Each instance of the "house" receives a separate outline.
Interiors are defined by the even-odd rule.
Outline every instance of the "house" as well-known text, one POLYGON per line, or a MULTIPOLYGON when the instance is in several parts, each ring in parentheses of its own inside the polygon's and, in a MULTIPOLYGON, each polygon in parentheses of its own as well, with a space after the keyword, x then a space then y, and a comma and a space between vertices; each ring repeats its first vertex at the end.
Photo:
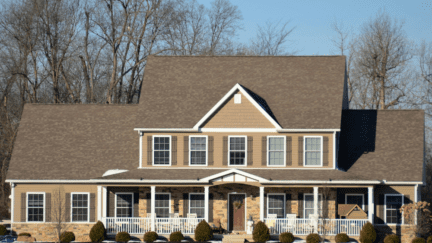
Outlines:
POLYGON ((367 220, 382 228, 406 226, 398 210, 403 204, 420 201, 419 186, 425 185, 424 170, 424 110, 349 110, 345 56, 242 57, 186 57, 152 56, 148 58, 139 105, 54 105, 26 104, 24 110, 7 178, 12 187, 12 227, 17 233, 29 232, 38 240, 54 240, 52 224, 57 216, 58 198, 63 199, 69 230, 74 232, 78 240, 87 241, 90 229, 98 220, 102 221, 110 234, 122 231, 140 235, 151 230, 163 235, 179 230, 186 234, 193 234, 197 223, 205 219, 209 223, 220 221, 223 228, 231 232, 244 232, 248 220, 272 222, 272 234, 290 231, 301 237, 313 232, 323 233, 320 225, 325 218, 334 223, 328 234, 335 235, 343 229, 351 236, 358 236, 362 226, 367 220), (367 213, 367 219, 338 219, 338 204, 356 204, 367 213))
POLYGON ((338 207, 338 214, 341 219, 367 219, 367 214, 356 204, 339 204, 338 207))

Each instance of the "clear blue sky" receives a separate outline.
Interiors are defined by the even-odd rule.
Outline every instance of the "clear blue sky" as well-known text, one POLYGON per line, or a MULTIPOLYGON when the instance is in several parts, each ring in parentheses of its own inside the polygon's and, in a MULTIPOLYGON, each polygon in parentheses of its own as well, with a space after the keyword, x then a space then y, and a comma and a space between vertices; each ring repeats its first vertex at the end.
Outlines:
MULTIPOLYGON (((405 21, 405 30, 408 37, 413 41, 418 42, 424 39, 428 41, 432 41, 432 0, 427 1, 415 0, 398 1, 388 0, 327 1, 327 0, 318 1, 282 0, 230 0, 232 4, 237 5, 243 16, 243 29, 239 31, 236 41, 246 43, 255 35, 257 24, 262 24, 267 21, 276 22, 280 20, 285 21, 291 20, 289 26, 296 28, 290 36, 291 43, 290 44, 293 48, 299 50, 298 55, 310 55, 314 54, 325 55, 332 53, 332 44, 331 39, 335 36, 335 32, 331 28, 331 24, 336 20, 351 28, 354 34, 358 32, 362 24, 372 17, 381 9, 385 10, 389 15, 405 21)), ((210 7, 210 0, 199 0, 200 3, 210 7)))

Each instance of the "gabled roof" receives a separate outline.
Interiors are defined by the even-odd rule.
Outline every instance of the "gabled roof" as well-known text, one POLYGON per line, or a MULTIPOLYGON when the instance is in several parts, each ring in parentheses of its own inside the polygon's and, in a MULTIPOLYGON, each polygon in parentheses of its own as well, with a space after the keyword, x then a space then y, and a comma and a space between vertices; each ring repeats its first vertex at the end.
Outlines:
POLYGON ((338 214, 341 216, 345 216, 349 215, 351 211, 352 211, 356 208, 364 212, 357 204, 338 204, 338 214))
POLYGON ((344 90, 345 70, 345 56, 301 56, 279 57, 189 57, 151 56, 148 60, 139 104, 136 128, 193 128, 221 99, 231 87, 238 83, 246 90, 260 98, 255 99, 263 108, 283 128, 302 129, 340 129, 340 124, 344 90))

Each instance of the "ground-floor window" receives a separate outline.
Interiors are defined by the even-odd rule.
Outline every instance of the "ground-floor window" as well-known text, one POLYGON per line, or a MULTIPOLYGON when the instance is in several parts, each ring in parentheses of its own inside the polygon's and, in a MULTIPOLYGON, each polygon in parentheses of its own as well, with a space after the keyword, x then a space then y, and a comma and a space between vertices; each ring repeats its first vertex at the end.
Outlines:
MULTIPOLYGON (((312 194, 305 194, 304 197, 304 217, 305 219, 309 219, 309 215, 313 214, 314 212, 314 195, 312 194)), ((318 196, 318 211, 319 215, 322 215, 322 196, 320 193, 318 196)))
POLYGON ((133 213, 133 193, 116 193, 116 217, 132 217, 133 213))
POLYGON ((364 195, 362 194, 346 194, 345 198, 346 200, 346 204, 356 204, 362 208, 364 211, 364 195))
POLYGON ((161 218, 169 218, 170 210, 170 194, 162 194, 160 193, 155 195, 155 207, 156 217, 161 218))
POLYGON ((401 208, 403 204, 403 200, 404 196, 400 194, 386 194, 385 197, 385 217, 386 223, 395 224, 401 224, 402 222, 402 215, 400 211, 400 207, 401 208))
POLYGON ((72 193, 71 195, 72 199, 71 201, 72 217, 72 221, 75 222, 86 222, 90 219, 88 219, 89 213, 89 193, 72 193))
POLYGON ((197 218, 203 218, 205 217, 204 213, 205 211, 205 207, 204 194, 192 194, 193 193, 189 194, 189 196, 190 201, 189 202, 189 213, 193 213, 197 214, 197 218))
POLYGON ((28 193, 27 196, 27 221, 30 222, 43 222, 44 220, 44 199, 45 193, 28 193))
POLYGON ((268 201, 267 214, 277 214, 277 218, 284 218, 285 208, 285 195, 283 194, 269 194, 268 197, 268 201))

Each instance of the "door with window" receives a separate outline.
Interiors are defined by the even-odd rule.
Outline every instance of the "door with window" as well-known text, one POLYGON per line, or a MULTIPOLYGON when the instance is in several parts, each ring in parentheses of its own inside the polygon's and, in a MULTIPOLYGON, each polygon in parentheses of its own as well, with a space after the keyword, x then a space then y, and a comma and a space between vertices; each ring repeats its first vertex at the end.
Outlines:
POLYGON ((229 194, 229 231, 245 231, 245 214, 246 216, 245 207, 245 195, 243 194, 229 194))

